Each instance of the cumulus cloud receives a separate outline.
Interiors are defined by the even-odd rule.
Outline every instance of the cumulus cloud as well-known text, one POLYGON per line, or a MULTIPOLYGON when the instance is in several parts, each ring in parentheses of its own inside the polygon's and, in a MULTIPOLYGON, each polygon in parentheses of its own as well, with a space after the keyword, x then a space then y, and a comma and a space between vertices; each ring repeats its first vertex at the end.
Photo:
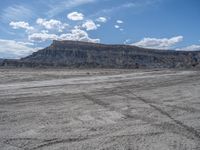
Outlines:
POLYGON ((83 20, 84 19, 84 15, 82 13, 76 12, 72 12, 68 14, 67 17, 69 19, 75 21, 83 20))
POLYGON ((15 22, 13 22, 13 21, 8 24, 14 29, 21 29, 19 28, 24 29, 28 32, 34 30, 34 28, 33 27, 29 25, 29 23, 23 21, 15 22))
POLYGON ((82 26, 84 28, 88 31, 92 30, 96 30, 97 28, 96 24, 91 20, 87 20, 82 26))
POLYGON ((121 27, 118 25, 113 26, 117 29, 119 29, 121 27))
POLYGON ((42 30, 41 33, 49 33, 49 31, 47 30, 42 30))
POLYGON ((29 35, 29 40, 32 41, 36 41, 40 42, 50 40, 65 40, 82 41, 88 42, 99 43, 100 41, 100 39, 94 39, 90 38, 87 32, 78 28, 74 28, 76 29, 72 29, 71 32, 64 34, 58 35, 54 34, 42 33, 35 33, 31 35, 29 35))
POLYGON ((97 27, 101 27, 101 25, 100 24, 96 24, 97 27))
POLYGON ((18 42, 14 40, 10 40, 0 39, 0 54, 1 58, 20 58, 28 55, 37 50, 37 48, 33 48, 30 46, 33 46, 33 43, 19 42, 18 42))
POLYGON ((115 21, 119 24, 122 24, 125 23, 121 20, 120 20, 115 21))
POLYGON ((176 50, 181 51, 200 51, 200 45, 193 45, 189 46, 181 48, 176 49, 176 50))
POLYGON ((95 20, 98 22, 104 23, 107 22, 107 18, 104 17, 100 17, 95 20))
POLYGON ((39 41, 40 42, 50 40, 54 40, 58 39, 58 36, 55 34, 41 33, 34 33, 30 35, 29 35, 28 39, 31 41, 39 41))
POLYGON ((183 36, 175 36, 177 37, 167 38, 160 38, 162 39, 154 38, 145 38, 138 42, 131 44, 133 45, 146 48, 150 48, 163 49, 168 49, 175 45, 176 44, 182 41, 183 40, 183 36))
POLYGON ((67 40, 80 41, 91 42, 95 43, 99 43, 100 41, 100 39, 93 39, 89 37, 88 33, 80 29, 74 29, 70 32, 72 33, 62 34, 59 38, 59 40, 67 40))
POLYGON ((49 30, 53 29, 54 30, 59 30, 57 31, 62 32, 68 25, 68 24, 60 22, 62 21, 51 19, 52 20, 41 19, 43 18, 38 18, 36 22, 38 24, 44 27, 49 30))
POLYGON ((117 29, 119 29, 119 31, 124 31, 123 27, 122 29, 122 24, 125 23, 121 20, 117 20, 115 25, 113 26, 117 29))

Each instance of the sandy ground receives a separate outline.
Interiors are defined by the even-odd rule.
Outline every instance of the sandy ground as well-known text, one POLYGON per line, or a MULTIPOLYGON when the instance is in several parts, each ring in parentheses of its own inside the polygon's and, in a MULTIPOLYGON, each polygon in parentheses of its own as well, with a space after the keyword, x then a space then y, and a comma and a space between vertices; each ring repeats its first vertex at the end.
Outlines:
POLYGON ((200 72, 196 71, 172 71, 168 70, 158 71, 110 70, 58 70, 0 69, 0 150, 82 150, 95 150, 93 149, 104 150, 200 150, 200 72))

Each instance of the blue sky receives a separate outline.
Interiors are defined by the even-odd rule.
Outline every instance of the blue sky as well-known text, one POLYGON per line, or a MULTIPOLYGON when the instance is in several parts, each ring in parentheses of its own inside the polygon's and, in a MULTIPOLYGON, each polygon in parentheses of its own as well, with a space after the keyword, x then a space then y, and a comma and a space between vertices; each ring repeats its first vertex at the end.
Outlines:
POLYGON ((112 44, 126 44, 149 48, 163 49, 186 50, 190 51, 195 50, 200 50, 200 1, 198 0, 8 0, 0 2, 0 58, 21 58, 49 45, 54 40, 74 40, 112 44))

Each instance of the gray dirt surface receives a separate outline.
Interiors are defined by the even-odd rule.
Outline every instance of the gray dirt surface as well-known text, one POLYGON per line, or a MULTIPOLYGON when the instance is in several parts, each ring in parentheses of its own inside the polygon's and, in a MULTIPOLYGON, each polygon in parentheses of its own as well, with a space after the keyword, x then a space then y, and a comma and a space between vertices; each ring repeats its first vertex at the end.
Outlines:
POLYGON ((136 70, 98 69, 88 70, 84 69, 80 70, 76 69, 33 69, 20 69, 0 69, 0 150, 95 150, 196 150, 200 150, 200 71, 194 71, 156 70, 136 70))

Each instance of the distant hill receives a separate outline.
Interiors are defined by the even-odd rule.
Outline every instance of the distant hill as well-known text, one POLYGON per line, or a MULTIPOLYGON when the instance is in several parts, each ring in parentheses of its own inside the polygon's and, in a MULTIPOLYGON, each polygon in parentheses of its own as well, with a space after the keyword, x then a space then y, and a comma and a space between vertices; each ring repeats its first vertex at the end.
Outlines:
POLYGON ((0 58, 0 66, 4 60, 5 59, 0 58))
POLYGON ((23 58, 19 60, 4 60, 3 65, 20 67, 24 66, 29 67, 66 67, 77 68, 81 67, 86 68, 192 68, 199 67, 200 61, 200 51, 190 52, 181 51, 165 50, 158 50, 142 48, 134 46, 124 45, 109 45, 93 43, 74 41, 53 41, 53 43, 48 47, 38 51, 27 57, 23 58))

